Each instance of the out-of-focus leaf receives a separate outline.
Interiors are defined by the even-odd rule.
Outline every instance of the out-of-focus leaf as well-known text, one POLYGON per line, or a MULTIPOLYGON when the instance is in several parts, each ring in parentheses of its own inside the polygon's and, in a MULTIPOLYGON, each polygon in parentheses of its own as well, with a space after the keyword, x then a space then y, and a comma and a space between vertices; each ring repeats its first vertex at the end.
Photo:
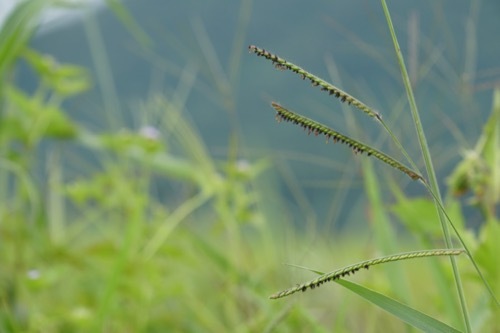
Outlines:
POLYGON ((479 237, 479 245, 474 254, 475 259, 481 267, 486 279, 487 279, 490 284, 494 294, 499 295, 500 293, 500 267, 499 263, 500 247, 499 237, 500 235, 500 221, 495 219, 491 219, 485 223, 481 229, 479 237))
POLYGON ((44 8, 49 5, 52 1, 48 0, 40 0, 36 1, 23 1, 19 3, 7 18, 4 23, 0 28, 0 76, 3 76, 11 67, 33 34, 35 27, 35 19, 44 8))
POLYGON ((474 149, 465 152, 463 160, 460 162, 447 180, 451 193, 455 195, 462 195, 469 190, 474 193, 474 198, 473 203, 480 204, 490 216, 494 210, 494 206, 500 202, 500 88, 494 91, 492 112, 484 127, 481 135, 478 140, 474 149))
POLYGON ((55 93, 63 97, 67 97, 81 93, 89 89, 90 85, 90 81, 88 73, 86 69, 80 66, 64 64, 58 63, 53 57, 40 54, 32 50, 27 49, 23 53, 24 57, 40 77, 43 84, 54 90, 55 93))
POLYGON ((490 175, 488 183, 487 196, 485 199, 488 200, 489 205, 493 206, 500 201, 500 89, 496 89, 494 92, 492 112, 484 128, 480 141, 480 144, 484 139, 483 152, 484 159, 490 171, 490 175))
POLYGON ((397 204, 393 205, 391 209, 393 213, 395 213, 400 221, 410 230, 416 233, 420 233, 435 236, 441 235, 442 231, 438 219, 436 209, 432 201, 431 201, 426 198, 409 198, 402 196, 399 199, 397 204))
POLYGON ((104 146, 109 149, 117 152, 124 153, 133 149, 140 149, 146 153, 153 153, 167 150, 163 142, 152 138, 146 137, 140 133, 135 133, 127 130, 123 130, 113 134, 104 134, 100 136, 101 141, 104 146))
POLYGON ((53 106, 47 106, 38 98, 28 96, 23 92, 11 86, 7 91, 7 100, 10 102, 8 115, 5 117, 11 125, 15 125, 17 132, 13 134, 12 138, 20 140, 29 145, 35 144, 44 137, 58 139, 70 139, 75 137, 77 131, 76 127, 60 108, 53 106))

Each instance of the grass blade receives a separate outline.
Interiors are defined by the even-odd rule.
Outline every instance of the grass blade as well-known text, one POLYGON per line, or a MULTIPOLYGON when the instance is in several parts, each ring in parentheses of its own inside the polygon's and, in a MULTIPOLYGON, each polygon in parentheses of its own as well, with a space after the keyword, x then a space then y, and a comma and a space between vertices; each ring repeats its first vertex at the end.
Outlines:
POLYGON ((40 12, 46 7, 52 3, 48 1, 25 1, 19 3, 12 12, 5 20, 4 24, 0 28, 0 76, 5 75, 8 70, 12 67, 13 63, 17 60, 20 53, 30 39, 36 28, 36 19, 40 12))
POLYGON ((337 283, 362 297, 366 300, 388 312, 405 322, 425 332, 430 332, 434 333, 439 332, 460 332, 460 331, 411 307, 408 306, 393 299, 357 284, 344 280, 339 280, 337 283))

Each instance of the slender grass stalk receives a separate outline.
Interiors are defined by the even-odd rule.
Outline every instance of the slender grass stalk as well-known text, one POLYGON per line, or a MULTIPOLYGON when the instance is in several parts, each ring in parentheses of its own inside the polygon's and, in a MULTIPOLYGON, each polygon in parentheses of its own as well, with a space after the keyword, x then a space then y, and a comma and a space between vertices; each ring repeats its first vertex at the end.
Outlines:
POLYGON ((122 1, 116 0, 107 0, 106 3, 110 10, 113 12, 116 17, 129 32, 138 43, 144 48, 151 48, 154 44, 153 40, 149 37, 147 33, 138 23, 124 5, 122 1))
POLYGON ((114 80, 108 55, 106 45, 102 37, 98 24, 97 19, 90 14, 84 21, 84 26, 93 63, 96 69, 96 77, 103 100, 106 119, 111 128, 118 129, 124 122, 120 113, 120 101, 114 80))
POLYGON ((165 242, 175 228, 190 214, 208 201, 212 197, 212 193, 206 192, 200 192, 190 199, 187 200, 175 210, 173 212, 165 221, 162 225, 158 227, 154 235, 145 246, 143 253, 143 257, 148 260, 154 256, 165 242))
POLYGON ((59 245, 63 242, 65 232, 65 212, 64 199, 61 193, 63 174, 63 167, 61 164, 60 152, 55 148, 49 155, 47 168, 49 172, 48 192, 47 199, 47 210, 50 236, 52 243, 59 245))
MULTIPOLYGON (((394 45, 403 80, 404 82, 413 120, 416 130, 421 150, 423 155, 431 190, 435 194, 434 197, 439 218, 443 232, 445 241, 447 248, 452 248, 452 241, 444 213, 440 208, 442 205, 442 200, 435 172, 433 166, 430 152, 423 129, 411 84, 404 60, 396 35, 388 8, 385 0, 381 0, 381 2, 394 45)), ((471 332, 471 326, 462 284, 456 261, 454 257, 450 257, 455 282, 459 298, 465 326, 467 332, 471 332)))
POLYGON ((234 35, 227 71, 229 80, 232 84, 236 84, 239 80, 241 68, 242 53, 244 50, 244 45, 246 37, 246 33, 248 29, 248 26, 251 21, 253 2, 253 0, 241 0, 240 7, 238 15, 237 24, 234 35))
POLYGON ((500 303, 492 289, 490 285, 484 276, 478 265, 472 256, 472 254, 459 232, 444 208, 443 203, 438 201, 436 196, 432 191, 428 184, 425 184, 426 188, 433 197, 435 202, 437 203, 441 211, 444 215, 454 231, 458 239, 463 246, 465 251, 479 276, 493 299, 498 306, 500 306, 500 303))
MULTIPOLYGON (((8 197, 6 193, 0 192, 0 199, 3 199, 2 204, 14 199, 14 206, 18 204, 15 200, 21 200, 24 195, 27 201, 29 221, 31 225, 36 221, 37 215, 40 211, 41 201, 36 192, 36 184, 29 172, 22 167, 20 165, 2 157, 0 160, 0 181, 8 178, 10 172, 18 179, 20 188, 22 188, 22 192, 17 194, 13 199, 11 193, 8 197)), ((4 207, 0 206, 0 216, 4 216, 7 212, 4 207)), ((11 206, 7 209, 12 209, 12 204, 11 206)), ((4 187, 8 190, 7 186, 4 187)))

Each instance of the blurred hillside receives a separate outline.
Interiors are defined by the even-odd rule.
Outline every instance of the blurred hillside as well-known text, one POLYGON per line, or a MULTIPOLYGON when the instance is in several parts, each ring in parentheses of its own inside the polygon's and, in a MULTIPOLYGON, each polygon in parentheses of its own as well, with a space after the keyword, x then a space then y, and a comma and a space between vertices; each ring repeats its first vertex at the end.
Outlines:
MULTIPOLYGON (((145 37, 127 30, 112 13, 106 10, 87 15, 83 21, 38 36, 32 43, 35 48, 61 61, 83 65, 93 71, 94 89, 66 104, 71 116, 84 121, 97 130, 110 126, 101 117, 103 108, 117 108, 124 117, 117 126, 137 127, 140 116, 134 109, 134 103, 154 93, 174 92, 187 72, 194 77, 193 87, 188 96, 186 112, 197 126, 211 151, 217 156, 226 156, 231 136, 239 137, 244 158, 254 158, 271 154, 284 169, 283 193, 289 197, 292 185, 286 178, 295 180, 314 208, 329 206, 332 195, 342 186, 343 168, 349 164, 359 171, 358 163, 349 151, 303 135, 297 128, 275 124, 269 102, 275 100, 294 110, 324 122, 341 131, 346 127, 344 112, 354 112, 361 140, 374 140, 388 152, 398 154, 394 147, 385 145, 387 138, 371 121, 351 109, 342 109, 340 103, 290 74, 277 71, 267 62, 247 53, 247 45, 254 44, 267 49, 338 85, 379 110, 385 119, 392 124, 404 145, 416 150, 417 146, 395 57, 379 4, 368 1, 322 1, 310 3, 289 0, 286 6, 277 1, 194 1, 172 2, 152 0, 144 2, 125 2, 145 37), (103 100, 103 77, 110 77, 115 104, 103 100), (90 43, 99 43, 100 54, 92 54, 90 43), (104 58, 106 63, 104 71, 97 66, 104 58)), ((417 3, 393 3, 391 7, 401 43, 408 60, 425 128, 435 154, 438 172, 445 176, 460 157, 457 146, 470 145, 477 136, 490 108, 492 83, 498 81, 500 44, 491 42, 490 37, 500 32, 500 2, 490 1, 421 1, 417 3)), ((19 78, 23 86, 30 88, 32 76, 29 71, 22 72, 19 78)), ((358 199, 355 183, 348 195, 352 202, 358 199)))

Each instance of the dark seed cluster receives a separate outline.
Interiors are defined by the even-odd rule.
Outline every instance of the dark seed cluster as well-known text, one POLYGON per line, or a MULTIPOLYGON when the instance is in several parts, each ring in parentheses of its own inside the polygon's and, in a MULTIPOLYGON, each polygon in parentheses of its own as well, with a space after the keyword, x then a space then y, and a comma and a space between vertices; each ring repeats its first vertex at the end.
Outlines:
POLYGON ((306 288, 314 289, 321 286, 323 284, 332 281, 340 279, 355 273, 356 272, 361 268, 368 268, 368 264, 363 267, 355 267, 335 274, 330 276, 328 276, 325 278, 321 278, 317 280, 303 285, 299 285, 297 288, 303 292, 304 292, 308 289, 306 288))
POLYGON ((285 297, 300 291, 305 292, 308 288, 313 289, 319 287, 324 283, 336 280, 355 273, 361 269, 367 269, 371 266, 389 262, 414 258, 419 258, 431 256, 458 255, 465 252, 463 249, 438 249, 434 250, 428 250, 402 253, 386 257, 369 260, 334 271, 323 275, 315 280, 302 284, 297 284, 294 288, 287 289, 270 296, 271 299, 275 299, 285 297))
MULTIPOLYGON (((347 145, 352 149, 355 154, 366 152, 366 149, 362 146, 351 141, 346 139, 345 137, 325 127, 320 126, 315 123, 309 122, 305 122, 298 118, 288 113, 283 111, 277 104, 273 104, 277 113, 276 114, 276 120, 279 122, 283 121, 290 122, 294 124, 298 125, 308 131, 308 134, 314 133, 315 137, 321 134, 325 136, 327 144, 331 140, 335 143, 339 142, 347 145)), ((372 153, 368 150, 367 154, 369 157, 372 153)))
POLYGON ((307 130, 309 134, 313 133, 316 135, 323 134, 328 142, 331 138, 335 142, 339 141, 347 145, 353 150, 355 154, 366 152, 368 156, 372 155, 387 164, 405 173, 413 180, 423 179, 420 175, 409 169, 401 163, 387 155, 358 141, 354 140, 335 131, 315 121, 290 111, 275 102, 270 103, 277 112, 276 119, 279 121, 287 121, 300 126, 307 130))
MULTIPOLYGON (((355 154, 366 152, 368 155, 372 155, 389 165, 396 168, 405 173, 413 180, 423 180, 422 176, 409 169, 398 161, 383 153, 354 140, 340 134, 316 122, 301 116, 296 115, 273 102, 273 106, 278 113, 277 117, 278 121, 284 120, 292 122, 299 125, 308 130, 308 132, 317 135, 321 134, 325 135, 327 142, 331 137, 335 143, 338 141, 347 145, 353 150, 355 154)), ((249 50, 254 53, 267 59, 272 61, 276 67, 283 70, 287 69, 298 74, 304 79, 309 79, 314 86, 319 86, 323 91, 327 91, 330 95, 334 95, 342 101, 351 104, 377 120, 382 121, 381 115, 350 95, 318 77, 291 63, 263 49, 250 44, 249 50)))
POLYGON ((341 279, 352 274, 354 274, 358 271, 363 268, 368 269, 370 265, 365 264, 363 265, 351 266, 342 270, 326 274, 315 280, 304 284, 299 284, 294 287, 296 288, 285 290, 274 295, 270 298, 280 298, 299 291, 305 292, 308 288, 312 290, 319 287, 325 283, 341 279))
POLYGON ((300 67, 293 64, 281 58, 276 55, 269 52, 264 49, 259 48, 254 45, 249 45, 249 51, 254 53, 267 59, 272 61, 275 67, 280 70, 289 70, 300 75, 303 80, 309 79, 313 86, 321 86, 321 90, 327 92, 331 95, 333 95, 338 98, 343 102, 350 104, 354 102, 354 98, 340 89, 338 89, 325 81, 309 73, 300 67))

